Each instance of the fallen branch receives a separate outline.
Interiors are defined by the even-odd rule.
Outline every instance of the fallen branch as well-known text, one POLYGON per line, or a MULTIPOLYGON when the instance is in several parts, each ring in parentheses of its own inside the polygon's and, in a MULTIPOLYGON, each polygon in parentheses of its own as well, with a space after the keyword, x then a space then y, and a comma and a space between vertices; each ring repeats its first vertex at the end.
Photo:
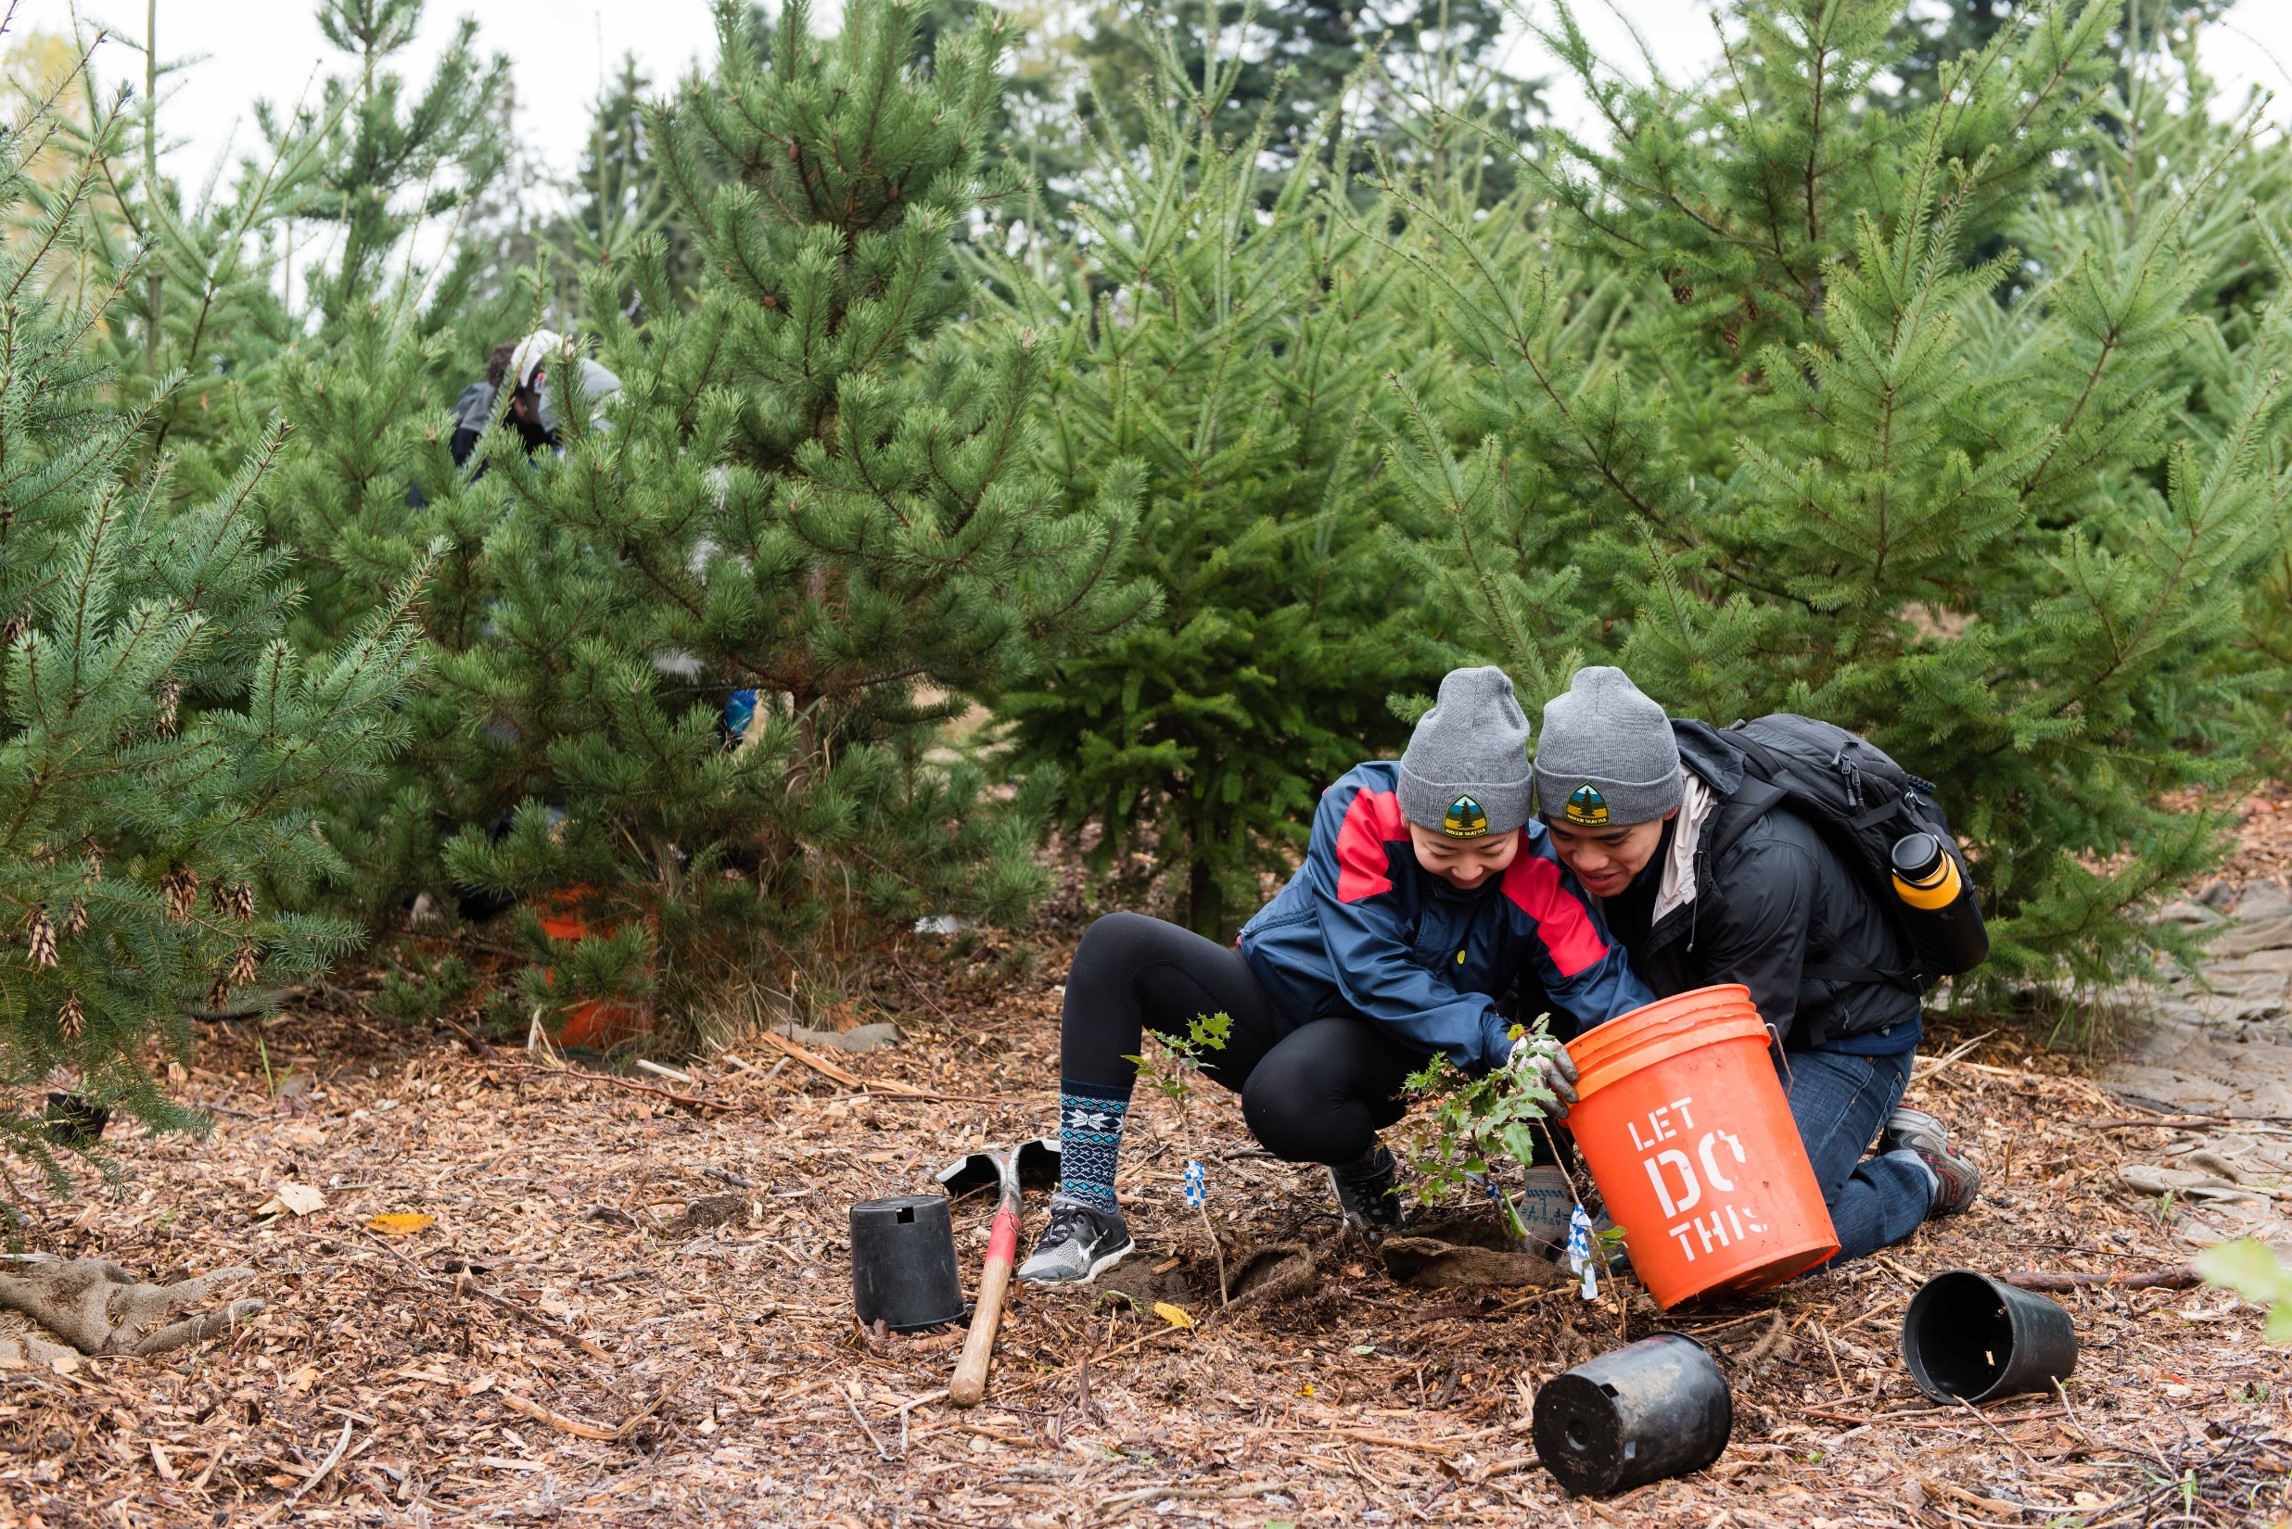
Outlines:
POLYGON ((284 1499, 270 1506, 250 1522, 250 1528, 264 1524, 290 1509, 296 1502, 320 1483, 342 1459, 348 1447, 352 1433, 353 1423, 347 1419, 333 1449, 314 1471, 302 1479, 284 1499))
POLYGON ((1363 1430, 1336 1427, 1324 1430, 1309 1430, 1304 1432, 1330 1434, 1357 1442, 1385 1448, 1419 1452, 1447 1458, 1458 1452, 1455 1446, 1408 1439, 1363 1430))
POLYGON ((907 1085, 892 1082, 870 1083, 768 1029, 758 1032, 764 1040, 808 1068, 832 1080, 856 1089, 913 1097, 922 1092, 907 1085))
POLYGON ((2203 1282, 2191 1265, 2182 1264, 2168 1269, 2137 1274, 2119 1272, 2107 1274, 2022 1272, 2000 1276, 2001 1283, 2036 1292, 2059 1293, 2082 1288, 2097 1287, 2133 1290, 2146 1289, 2190 1289, 2203 1282))
POLYGON ((1098 1520, 1103 1522, 1130 1509, 1150 1502, 1227 1500, 1284 1491, 1284 1484, 1277 1481, 1253 1481, 1215 1486, 1164 1485, 1118 1494, 1103 1501, 1097 1508, 1098 1520))
POLYGON ((747 1110, 749 1106, 696 1095, 683 1094, 610 1073, 598 1073, 567 1067, 549 1067, 497 1055, 484 1061, 481 1065, 576 1081, 609 1083, 621 1088, 666 1099, 681 1106, 706 1111, 737 1113, 747 1110))
POLYGON ((839 1393, 844 1397, 853 1417, 874 1447, 879 1458, 886 1463, 895 1463, 895 1458, 891 1455, 859 1409, 856 1387, 848 1391, 839 1386, 839 1393))
POLYGON ((2131 1117, 2096 1120, 2088 1123, 2090 1128, 2105 1130, 2142 1128, 2175 1129, 2229 1125, 2254 1125, 2282 1127, 2292 1123, 2292 1116, 2247 1116, 2162 1114, 2149 1117, 2131 1117))
POLYGON ((1098 1357, 1100 1362, 1122 1355, 1149 1342, 1185 1332, 1187 1328, 1171 1325, 1148 1332, 1098 1357))
POLYGON ((414 1277, 412 1282, 383 1266, 378 1266, 402 1287, 420 1293, 437 1295, 460 1294, 473 1295, 559 1341, 577 1347, 595 1357, 609 1361, 613 1357, 593 1341, 516 1302, 487 1289, 465 1273, 449 1285, 442 1285, 388 1242, 369 1231, 366 1237, 398 1260, 414 1277))
POLYGON ((1960 1044, 1944 1056, 1932 1060, 1920 1059, 1913 1065, 1913 1081, 1927 1085, 1954 1064, 1958 1063, 1995 1032, 1986 1031, 1960 1044))
POLYGON ((496 1388, 493 1394, 510 1409, 572 1436, 599 1441, 618 1442, 626 1439, 650 1414, 649 1408, 633 1415, 617 1428, 607 1428, 562 1414, 505 1388, 496 1388))
POLYGON ((1982 1495, 1934 1478, 1912 1477, 1922 1488, 1934 1495, 1949 1497, 1992 1513, 2003 1513, 2018 1520, 2021 1514, 2033 1510, 2046 1511, 2043 1504, 2009 1502, 2003 1499, 1982 1495))
POLYGON ((868 1081, 771 1031, 759 1032, 763 1039, 786 1053, 788 1057, 829 1079, 855 1089, 879 1102, 952 1102, 994 1104, 1022 1104, 1030 1101, 1005 1097, 935 1093, 891 1080, 868 1081))
MULTIPOLYGON (((1855 1415, 1813 1406, 1799 1408, 1804 1414, 1855 1427, 1877 1426, 1919 1429, 1950 1428, 1962 1429, 1970 1426, 1963 1412, 1942 1408, 1868 1415, 1855 1415)), ((2061 1419, 2069 1415, 2059 1407, 1991 1419, 1976 1410, 1975 1416, 1994 1427, 2029 1422, 2061 1419)))

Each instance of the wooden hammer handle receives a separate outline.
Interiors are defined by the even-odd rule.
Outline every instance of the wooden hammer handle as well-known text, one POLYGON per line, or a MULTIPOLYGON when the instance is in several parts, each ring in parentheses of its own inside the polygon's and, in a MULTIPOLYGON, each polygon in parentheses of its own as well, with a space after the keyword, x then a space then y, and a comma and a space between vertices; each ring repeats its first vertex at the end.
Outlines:
POLYGON ((997 1331, 1015 1260, 1019 1228, 1019 1209, 1014 1196, 1005 1196, 993 1224, 979 1295, 960 1358, 948 1390, 949 1400, 957 1407, 974 1407, 982 1401, 997 1331))

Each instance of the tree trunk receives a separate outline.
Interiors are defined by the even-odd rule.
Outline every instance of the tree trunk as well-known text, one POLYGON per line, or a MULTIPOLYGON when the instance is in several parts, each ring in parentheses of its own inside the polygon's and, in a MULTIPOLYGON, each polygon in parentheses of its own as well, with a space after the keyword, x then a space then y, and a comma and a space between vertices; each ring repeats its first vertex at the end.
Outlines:
POLYGON ((1236 931, 1230 925, 1223 889, 1207 857, 1196 856, 1190 861, 1187 900, 1186 923, 1195 931, 1222 944, 1231 942, 1236 931))

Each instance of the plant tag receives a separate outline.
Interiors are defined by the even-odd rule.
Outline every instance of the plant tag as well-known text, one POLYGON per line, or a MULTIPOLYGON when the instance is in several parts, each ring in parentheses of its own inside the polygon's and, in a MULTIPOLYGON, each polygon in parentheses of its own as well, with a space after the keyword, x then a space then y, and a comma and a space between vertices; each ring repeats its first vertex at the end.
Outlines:
POLYGON ((1192 1208, 1201 1209, 1206 1203, 1206 1177, 1204 1167, 1199 1161, 1189 1160, 1185 1168, 1183 1192, 1186 1204, 1192 1208))
MULTIPOLYGON (((1584 1272, 1590 1266, 1591 1220, 1579 1203, 1573 1207, 1568 1224, 1565 1254, 1571 1273, 1584 1272)), ((1590 1288, 1589 1275, 1586 1288, 1590 1288)))

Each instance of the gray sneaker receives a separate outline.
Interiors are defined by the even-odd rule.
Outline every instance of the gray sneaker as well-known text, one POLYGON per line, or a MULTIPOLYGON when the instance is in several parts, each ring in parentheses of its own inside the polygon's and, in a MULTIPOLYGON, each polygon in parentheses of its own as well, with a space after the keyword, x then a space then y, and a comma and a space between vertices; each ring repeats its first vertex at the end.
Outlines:
POLYGON ((1892 1114, 1879 1139, 1878 1150, 1883 1153, 1908 1149, 1923 1154, 1946 1155, 1949 1149, 1948 1134, 1942 1122, 1931 1113, 1909 1108, 1898 1108, 1892 1114))
POLYGON ((1945 1151, 1937 1152, 1913 1147, 1908 1149, 1933 1173, 1937 1181, 1936 1192, 1927 1214, 1929 1218, 1959 1214, 1968 1209, 1978 1198, 1981 1187, 1981 1176, 1977 1167, 1969 1161, 1945 1151))
POLYGON ((1053 1197, 1051 1217, 1031 1256, 1016 1270, 1016 1278, 1025 1283, 1041 1285, 1086 1285, 1136 1248, 1119 1211, 1101 1209, 1076 1201, 1053 1197))
POLYGON ((1345 1221, 1375 1238, 1398 1229, 1403 1223, 1404 1207, 1398 1191, 1399 1166, 1390 1149, 1379 1143, 1359 1161, 1344 1165, 1330 1165, 1328 1171, 1345 1221))

